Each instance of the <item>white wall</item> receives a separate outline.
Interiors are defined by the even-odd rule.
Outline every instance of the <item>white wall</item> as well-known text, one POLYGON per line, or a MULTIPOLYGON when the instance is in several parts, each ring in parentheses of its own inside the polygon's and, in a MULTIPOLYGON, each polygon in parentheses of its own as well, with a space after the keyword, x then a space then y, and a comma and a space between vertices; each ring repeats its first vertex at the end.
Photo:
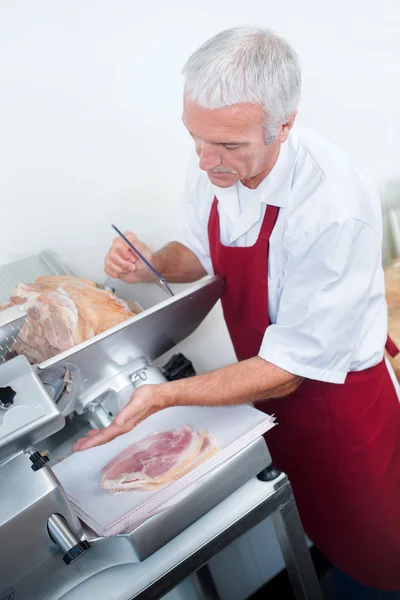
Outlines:
POLYGON ((141 2, 137 0, 34 0, 0 0, 0 191, 1 213, 0 264, 51 246, 76 273, 102 279, 102 261, 113 236, 110 223, 134 230, 155 248, 173 236, 176 203, 191 142, 181 122, 181 68, 186 58, 203 40, 223 28, 243 24, 268 25, 288 38, 299 52, 304 71, 304 93, 299 117, 345 149, 355 161, 381 188, 399 176, 400 155, 398 139, 400 128, 400 4, 389 0, 339 0, 334 2, 282 0, 273 2, 266 0, 207 0, 197 3, 180 0, 141 2))
MULTIPOLYGON (((304 91, 299 118, 341 146, 384 192, 388 183, 398 180, 400 167, 400 3, 390 0, 338 0, 334 2, 283 0, 204 0, 196 3, 185 0, 142 2, 135 0, 0 0, 0 264, 35 253, 47 247, 52 248, 75 273, 103 280, 102 262, 112 238, 111 221, 124 229, 132 229, 155 248, 173 236, 176 203, 191 142, 181 122, 181 68, 189 53, 208 37, 226 27, 245 24, 268 26, 284 35, 295 45, 304 66, 304 91)), ((218 308, 184 348, 200 370, 216 367, 234 359, 218 308)))

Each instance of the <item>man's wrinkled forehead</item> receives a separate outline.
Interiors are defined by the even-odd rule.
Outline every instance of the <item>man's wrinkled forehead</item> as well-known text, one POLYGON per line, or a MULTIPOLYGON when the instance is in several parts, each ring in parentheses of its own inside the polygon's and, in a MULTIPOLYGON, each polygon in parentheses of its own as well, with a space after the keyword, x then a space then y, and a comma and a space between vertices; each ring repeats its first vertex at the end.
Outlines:
POLYGON ((244 140, 253 130, 258 129, 265 124, 265 115, 261 106, 253 104, 237 104, 222 108, 214 109, 205 109, 185 99, 183 113, 183 121, 186 127, 193 136, 212 141, 222 139, 221 136, 242 136, 244 140))

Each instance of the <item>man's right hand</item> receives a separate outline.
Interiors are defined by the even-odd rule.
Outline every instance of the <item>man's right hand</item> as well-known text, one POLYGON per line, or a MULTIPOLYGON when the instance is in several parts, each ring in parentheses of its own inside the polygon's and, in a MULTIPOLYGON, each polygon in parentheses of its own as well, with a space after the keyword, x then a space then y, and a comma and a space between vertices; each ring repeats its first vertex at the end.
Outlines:
MULTIPOLYGON (((107 275, 115 279, 119 279, 128 283, 135 283, 143 281, 149 281, 150 277, 147 269, 122 238, 118 237, 113 240, 112 245, 105 259, 104 268, 107 275)), ((153 256, 151 251, 146 245, 139 241, 137 237, 131 232, 123 232, 127 238, 152 265, 153 263, 153 256)))

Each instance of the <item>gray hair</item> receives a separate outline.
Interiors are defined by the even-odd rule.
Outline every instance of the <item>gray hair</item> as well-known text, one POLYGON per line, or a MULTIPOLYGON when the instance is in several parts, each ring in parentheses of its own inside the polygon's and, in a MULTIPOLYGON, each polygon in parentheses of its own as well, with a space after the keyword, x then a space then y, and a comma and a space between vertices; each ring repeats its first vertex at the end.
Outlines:
POLYGON ((276 136, 277 128, 288 121, 297 108, 301 89, 301 71, 297 55, 287 42, 272 31, 262 28, 238 27, 223 31, 207 41, 190 56, 183 69, 185 97, 204 108, 215 109, 241 103, 249 103, 261 105, 266 113, 266 143, 272 142, 276 136))

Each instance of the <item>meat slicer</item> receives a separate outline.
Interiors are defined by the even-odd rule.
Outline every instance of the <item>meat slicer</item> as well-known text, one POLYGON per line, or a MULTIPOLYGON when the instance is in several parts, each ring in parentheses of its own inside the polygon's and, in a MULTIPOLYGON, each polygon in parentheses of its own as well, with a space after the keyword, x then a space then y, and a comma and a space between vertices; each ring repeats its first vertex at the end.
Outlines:
MULTIPOLYGON (((39 365, 32 366, 23 356, 12 357, 9 352, 13 340, 23 325, 26 315, 20 307, 0 311, 0 600, 58 600, 68 593, 68 599, 81 598, 79 586, 90 578, 94 583, 104 570, 144 560, 270 464, 268 449, 261 437, 205 477, 193 496, 189 494, 177 504, 170 506, 129 532, 108 538, 99 537, 79 520, 52 467, 69 454, 75 441, 91 428, 107 426, 138 385, 166 380, 169 374, 152 363, 194 331, 218 300, 223 290, 223 281, 215 277, 208 277, 171 297, 146 308, 137 316, 39 365)), ((0 302, 6 300, 14 285, 20 280, 33 281, 39 275, 68 274, 55 257, 47 252, 0 268, 0 302)))

